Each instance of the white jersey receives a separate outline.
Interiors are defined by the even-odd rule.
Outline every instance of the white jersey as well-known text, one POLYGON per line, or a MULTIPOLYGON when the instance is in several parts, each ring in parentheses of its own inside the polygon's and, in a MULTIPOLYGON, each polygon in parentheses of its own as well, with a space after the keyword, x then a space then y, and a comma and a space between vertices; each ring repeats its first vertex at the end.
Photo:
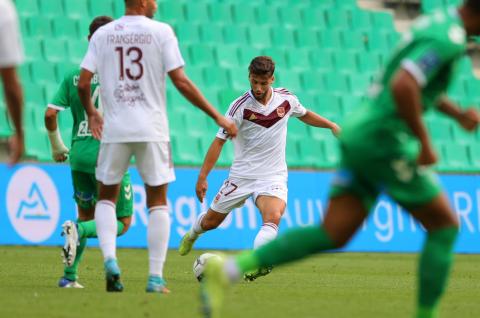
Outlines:
POLYGON ((10 0, 0 0, 0 67, 11 67, 16 66, 23 61, 23 50, 21 42, 21 38, 19 30, 17 13, 13 4, 10 0))
MULTIPOLYGON (((238 128, 237 137, 233 139, 234 149, 234 160, 230 170, 230 177, 248 179, 255 179, 277 181, 286 181, 288 177, 285 155, 286 147, 287 125, 289 117, 300 117, 305 115, 307 111, 300 103, 298 98, 285 89, 272 89, 272 96, 266 106, 257 101, 250 91, 234 101, 230 106, 227 112, 226 117, 234 121, 238 128)), ((221 127, 217 134, 218 138, 225 139, 229 137, 221 127)))
POLYGON ((102 143, 137 142, 162 142, 170 140, 166 106, 165 88, 166 74, 171 71, 183 66, 184 62, 179 49, 177 39, 171 27, 167 24, 152 20, 144 16, 124 16, 119 19, 107 24, 96 31, 91 39, 87 53, 80 67, 98 75, 101 88, 101 99, 103 108, 104 124, 102 139, 102 143))

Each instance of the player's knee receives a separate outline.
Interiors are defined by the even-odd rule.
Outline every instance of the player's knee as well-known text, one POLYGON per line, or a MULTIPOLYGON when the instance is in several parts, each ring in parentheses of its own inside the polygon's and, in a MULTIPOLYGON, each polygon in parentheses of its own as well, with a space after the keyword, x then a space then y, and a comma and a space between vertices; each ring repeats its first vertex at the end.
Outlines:
POLYGON ((279 210, 277 211, 269 211, 268 213, 264 213, 263 216, 263 222, 266 223, 273 223, 278 225, 280 223, 282 215, 283 215, 283 211, 279 210))

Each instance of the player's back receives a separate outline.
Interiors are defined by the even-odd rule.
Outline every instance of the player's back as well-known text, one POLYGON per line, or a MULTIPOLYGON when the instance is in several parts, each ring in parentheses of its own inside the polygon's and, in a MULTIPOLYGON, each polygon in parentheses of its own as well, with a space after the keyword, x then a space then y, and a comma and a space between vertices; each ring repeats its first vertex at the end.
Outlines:
MULTIPOLYGON (((72 137, 70 153, 70 162, 72 170, 81 171, 88 173, 94 173, 95 169, 99 146, 99 141, 93 138, 89 129, 87 116, 79 98, 77 89, 80 72, 79 68, 75 68, 65 74, 63 81, 56 94, 49 104, 50 108, 61 110, 70 109, 71 115, 73 119, 72 132, 72 137)), ((100 100, 99 96, 100 88, 98 84, 98 76, 95 74, 91 82, 91 97, 95 107, 100 108, 100 100)), ((71 116, 66 114, 63 116, 71 116)))
POLYGON ((165 101, 165 78, 168 71, 183 66, 183 61, 177 48, 178 44, 172 29, 166 24, 155 21, 143 16, 125 16, 100 28, 91 39, 90 47, 82 67, 93 68, 97 71, 101 85, 101 95, 104 108, 104 114, 105 124, 102 142, 132 142, 165 141, 169 140, 168 126, 165 101))
POLYGON ((11 0, 0 0, 0 67, 8 67, 18 65, 22 61, 23 57, 18 26, 18 18, 15 9, 15 7, 11 0))

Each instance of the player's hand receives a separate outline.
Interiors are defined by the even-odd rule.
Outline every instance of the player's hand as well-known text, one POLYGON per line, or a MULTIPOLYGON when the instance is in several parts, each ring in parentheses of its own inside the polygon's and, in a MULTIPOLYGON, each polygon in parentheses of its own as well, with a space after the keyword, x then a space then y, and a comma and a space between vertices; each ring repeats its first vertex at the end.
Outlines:
POLYGON ((52 156, 55 162, 62 162, 66 161, 68 157, 69 149, 65 147, 63 149, 54 151, 52 152, 52 156))
POLYGON ((202 204, 205 197, 206 193, 208 189, 208 183, 206 179, 201 177, 199 177, 196 184, 196 194, 198 199, 202 204))
POLYGON ((94 110, 96 111, 92 114, 88 116, 88 122, 92 135, 95 139, 100 140, 102 135, 103 129, 103 119, 100 113, 96 110, 94 110))
POLYGON ((472 108, 468 108, 470 109, 465 110, 462 114, 458 120, 459 124, 467 131, 471 131, 475 130, 478 126, 480 122, 480 116, 476 110, 472 108))
POLYGON ((335 122, 334 124, 332 121, 332 125, 331 129, 332 133, 335 137, 338 137, 341 131, 340 125, 339 127, 335 122))
POLYGON ((438 159, 436 154, 430 144, 422 144, 421 147, 420 153, 417 159, 417 161, 418 165, 423 166, 428 166, 432 165, 436 163, 438 159))
POLYGON ((229 120, 223 116, 222 116, 217 119, 216 123, 225 130, 229 137, 232 138, 236 137, 238 130, 235 124, 230 120, 229 120))
POLYGON ((13 165, 19 162, 24 152, 24 138, 23 133, 17 133, 9 138, 9 150, 10 152, 9 165, 13 165))

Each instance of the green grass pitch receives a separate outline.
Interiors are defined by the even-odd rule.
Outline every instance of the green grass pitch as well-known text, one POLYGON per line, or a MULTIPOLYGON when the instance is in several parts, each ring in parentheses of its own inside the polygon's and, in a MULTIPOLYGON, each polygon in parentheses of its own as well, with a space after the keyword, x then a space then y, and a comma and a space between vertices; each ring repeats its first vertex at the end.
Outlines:
MULTIPOLYGON (((194 278, 191 270, 194 259, 203 251, 196 251, 185 257, 180 257, 173 249, 169 254, 164 275, 172 292, 168 295, 148 294, 144 292, 148 264, 146 249, 120 249, 118 253, 125 290, 122 294, 106 294, 104 285, 101 254, 97 248, 87 249, 80 273, 80 281, 86 288, 82 290, 65 290, 55 286, 62 272, 59 247, 0 247, 0 317, 80 317, 84 318, 105 317, 117 318, 154 317, 199 317, 198 284, 194 278)), ((415 279, 417 256, 409 254, 337 253, 314 257, 296 264, 274 269, 273 273, 252 283, 242 282, 230 290, 226 299, 224 317, 233 318, 257 317, 268 318, 291 317, 299 318, 310 317, 412 317, 415 303, 415 279)), ((441 307, 441 317, 478 317, 480 312, 480 255, 457 255, 454 269, 449 288, 441 307)))

